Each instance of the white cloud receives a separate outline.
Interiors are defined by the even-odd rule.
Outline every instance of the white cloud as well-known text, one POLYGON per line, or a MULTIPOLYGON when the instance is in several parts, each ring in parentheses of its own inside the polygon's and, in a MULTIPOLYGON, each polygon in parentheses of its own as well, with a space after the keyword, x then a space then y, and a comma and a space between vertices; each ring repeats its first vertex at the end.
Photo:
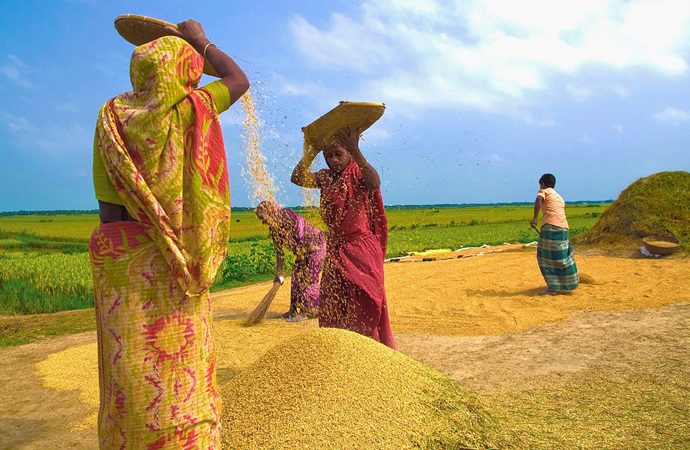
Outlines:
POLYGON ((611 126, 615 131, 619 133, 623 133, 624 132, 624 128, 623 125, 619 124, 612 124, 611 126))
POLYGON ((583 133, 580 138, 580 142, 585 145, 590 145, 594 143, 594 141, 588 133, 583 133))
POLYGON ((622 98, 625 98, 630 96, 630 91, 625 87, 621 85, 612 85, 610 88, 613 93, 622 98))
POLYGON ((32 133, 38 131, 38 128, 33 124, 23 117, 17 116, 11 113, 4 111, 0 111, 0 123, 12 132, 17 133, 25 133, 23 132, 32 133))
POLYGON ((553 118, 537 118, 533 117, 531 113, 524 113, 519 116, 525 124, 531 125, 538 126, 546 128, 555 126, 556 122, 553 118))
POLYGON ((21 88, 31 89, 35 87, 34 83, 33 83, 27 79, 28 73, 31 72, 31 68, 19 58, 12 54, 7 55, 8 60, 4 65, 0 66, 0 74, 21 88))
POLYGON ((380 127, 374 127, 369 129, 364 132, 362 137, 362 141, 369 143, 376 143, 387 140, 391 137, 391 133, 384 128, 380 127))
MULTIPOLYGON (((666 76, 684 74, 689 67, 684 57, 690 42, 690 3, 685 0, 522 0, 458 0, 452 1, 364 0, 356 18, 333 13, 327 26, 320 29, 301 16, 294 17, 290 24, 296 44, 311 66, 323 69, 360 71, 365 80, 359 87, 363 93, 390 104, 405 105, 414 108, 438 107, 467 108, 518 115, 529 104, 530 94, 545 89, 557 74, 574 78, 579 70, 588 67, 614 70, 643 69, 666 76)), ((593 93, 574 83, 570 94, 582 100, 593 93)), ((628 95, 627 88, 616 86, 611 89, 621 97, 628 95)))
POLYGON ((592 90, 586 87, 573 85, 574 84, 567 84, 566 89, 569 94, 575 101, 582 102, 590 98, 593 94, 592 90))
POLYGON ((279 80, 281 94, 291 97, 323 97, 331 94, 326 87, 319 83, 311 82, 312 81, 303 82, 285 79, 279 80))
POLYGON ((686 111, 671 107, 668 107, 661 111, 654 113, 653 116, 656 120, 663 122, 674 123, 685 122, 690 121, 690 113, 686 111))
POLYGON ((93 135, 93 130, 87 130, 77 123, 55 123, 51 122, 35 124, 25 118, 0 110, 0 124, 10 132, 14 139, 21 143, 27 152, 34 152, 38 151, 43 155, 50 155, 56 157, 63 157, 76 154, 84 154, 91 146, 93 135))
POLYGON ((372 24, 360 24, 340 14, 334 14, 331 18, 331 29, 327 31, 321 31, 309 23, 306 19, 301 16, 294 17, 290 24, 297 46, 315 63, 335 67, 349 67, 360 70, 364 70, 390 58, 388 47, 382 43, 373 42, 368 39, 370 32, 369 28, 372 24))

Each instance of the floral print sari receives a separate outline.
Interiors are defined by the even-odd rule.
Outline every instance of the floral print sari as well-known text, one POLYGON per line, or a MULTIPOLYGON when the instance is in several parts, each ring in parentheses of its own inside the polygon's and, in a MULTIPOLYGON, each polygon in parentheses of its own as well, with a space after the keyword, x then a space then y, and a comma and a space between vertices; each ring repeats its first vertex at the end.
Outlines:
POLYGON ((137 47, 133 53, 130 72, 133 90, 109 100, 100 110, 96 130, 95 145, 104 162, 108 175, 124 205, 135 221, 106 223, 95 230, 90 242, 98 336, 100 396, 99 437, 101 448, 182 449, 220 449, 220 400, 216 384, 216 363, 212 335, 212 316, 208 290, 225 255, 229 233, 230 205, 227 164, 217 110, 210 94, 197 88, 202 72, 203 58, 182 39, 168 36, 137 47))

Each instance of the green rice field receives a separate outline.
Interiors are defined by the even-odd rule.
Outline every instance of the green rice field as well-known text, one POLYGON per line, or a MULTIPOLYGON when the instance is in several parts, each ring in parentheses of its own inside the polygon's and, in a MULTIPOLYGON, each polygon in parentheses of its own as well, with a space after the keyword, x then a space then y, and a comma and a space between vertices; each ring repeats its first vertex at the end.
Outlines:
MULTIPOLYGON (((46 313, 92 307, 91 278, 88 254, 88 238, 98 223, 97 214, 81 214, 51 215, 0 216, 0 314, 25 314, 46 313)), ((389 230, 388 257, 403 255, 410 252, 441 248, 456 249, 462 247, 509 242, 530 242, 538 237, 528 224, 532 214, 532 205, 498 205, 494 206, 445 207, 387 207, 389 230)), ((233 211, 231 237, 228 246, 228 255, 219 271, 214 290, 270 279, 275 268, 275 254, 267 229, 256 217, 252 210, 233 211)), ((572 204, 566 209, 571 227, 571 235, 575 236, 590 229, 609 204, 572 204)), ((323 229, 317 211, 301 211, 307 217, 323 229)))

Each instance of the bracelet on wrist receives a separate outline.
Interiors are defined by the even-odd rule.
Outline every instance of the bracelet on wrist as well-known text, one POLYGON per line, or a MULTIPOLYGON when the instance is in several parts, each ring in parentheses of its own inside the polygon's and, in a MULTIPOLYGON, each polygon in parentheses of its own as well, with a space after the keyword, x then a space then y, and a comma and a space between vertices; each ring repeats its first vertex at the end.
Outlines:
POLYGON ((215 45, 215 44, 211 42, 209 42, 204 46, 203 53, 203 57, 205 61, 206 59, 206 54, 209 46, 213 45, 214 47, 215 45))

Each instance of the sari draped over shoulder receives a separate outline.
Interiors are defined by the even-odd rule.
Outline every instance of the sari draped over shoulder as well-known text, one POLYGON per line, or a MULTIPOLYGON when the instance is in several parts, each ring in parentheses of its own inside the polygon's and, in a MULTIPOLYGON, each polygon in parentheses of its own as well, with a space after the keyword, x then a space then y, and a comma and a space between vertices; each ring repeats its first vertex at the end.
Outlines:
POLYGON ((331 171, 325 170, 317 173, 317 182, 321 189, 320 209, 322 217, 328 228, 327 251, 321 283, 321 307, 319 317, 319 326, 344 328, 369 336, 394 349, 395 343, 390 323, 385 291, 383 264, 387 242, 387 222, 380 189, 370 190, 364 184, 360 170, 353 159, 337 179, 333 179, 331 171))
POLYGON ((202 74, 203 58, 182 39, 168 36, 136 48, 132 57, 130 72, 133 90, 111 99, 100 110, 96 127, 95 145, 119 198, 135 221, 103 224, 93 232, 90 243, 98 333, 100 386, 99 435, 101 448, 220 448, 220 400, 216 385, 216 359, 213 346, 211 309, 208 290, 226 253, 230 220, 230 200, 227 165, 217 110, 211 96, 203 89, 196 89, 202 74))

